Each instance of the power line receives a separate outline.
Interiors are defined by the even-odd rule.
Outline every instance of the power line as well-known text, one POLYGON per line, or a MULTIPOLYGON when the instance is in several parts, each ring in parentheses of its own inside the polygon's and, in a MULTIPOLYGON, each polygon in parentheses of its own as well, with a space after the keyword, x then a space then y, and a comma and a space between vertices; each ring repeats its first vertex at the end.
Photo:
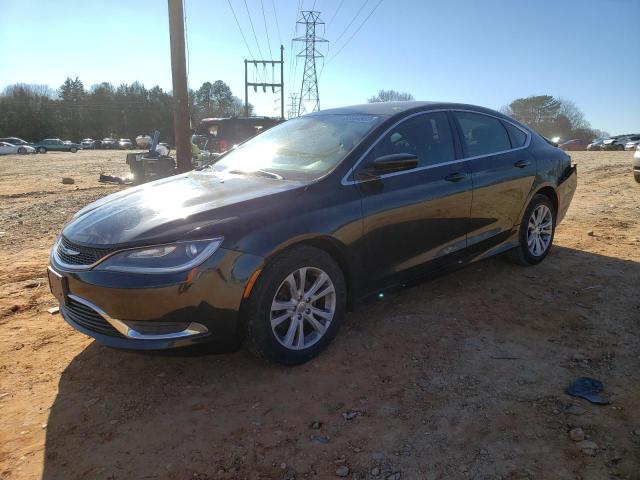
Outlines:
POLYGON ((260 48, 260 44, 257 38, 257 37, 252 20, 252 18, 249 10, 247 4, 246 0, 244 0, 244 4, 246 9, 247 15, 248 15, 251 27, 258 50, 260 57, 260 58, 264 58, 260 48))
POLYGON ((241 35, 245 45, 248 51, 251 58, 255 59, 244 34, 237 17, 230 0, 227 0, 230 8, 232 12, 236 23, 241 35))
MULTIPOLYGON (((302 0, 298 0, 298 7, 296 13, 296 22, 294 25, 294 29, 292 34, 292 38, 290 44, 290 49, 291 53, 290 57, 293 57, 293 39, 296 35, 297 31, 297 21, 299 17, 302 4, 302 0)), ((289 69, 289 84, 292 85, 293 83, 293 78, 295 77, 294 62, 290 60, 289 69)), ((297 69, 297 56, 295 56, 295 69, 297 69)))
POLYGON ((360 14, 364 8, 367 4, 369 0, 365 0, 355 15, 346 27, 341 33, 335 41, 332 42, 335 44, 337 44, 360 14))
POLYGON ((267 39, 268 47, 270 55, 270 58, 273 58, 272 50, 271 49, 269 35, 267 25, 265 12, 263 0, 260 0, 265 30, 267 39))
POLYGON ((375 6, 359 26, 342 46, 335 55, 328 59, 325 65, 329 63, 336 57, 340 54, 340 53, 348 44, 360 30, 373 14, 377 9, 383 0, 379 0, 375 6))
POLYGON ((329 21, 326 23, 328 24, 332 23, 335 18, 337 14, 340 10, 344 3, 344 0, 341 0, 336 10, 329 21))
POLYGON ((272 6, 274 14, 276 24, 277 28, 279 44, 282 44, 281 36, 279 26, 278 18, 275 6, 275 0, 272 0, 272 6))

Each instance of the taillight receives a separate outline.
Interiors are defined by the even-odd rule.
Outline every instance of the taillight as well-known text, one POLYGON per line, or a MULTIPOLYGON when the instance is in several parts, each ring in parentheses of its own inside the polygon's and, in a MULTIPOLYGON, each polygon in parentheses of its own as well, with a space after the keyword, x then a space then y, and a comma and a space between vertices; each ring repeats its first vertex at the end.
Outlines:
POLYGON ((218 149, 220 153, 224 152, 229 149, 229 142, 226 140, 222 139, 218 141, 218 149))

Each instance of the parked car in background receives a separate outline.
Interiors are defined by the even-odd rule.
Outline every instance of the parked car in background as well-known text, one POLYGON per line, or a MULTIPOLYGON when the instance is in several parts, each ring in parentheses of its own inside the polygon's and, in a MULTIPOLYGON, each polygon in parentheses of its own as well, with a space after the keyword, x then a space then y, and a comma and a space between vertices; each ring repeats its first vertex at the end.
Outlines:
POLYGON ((625 150, 635 150, 638 145, 640 145, 640 135, 635 135, 628 137, 624 147, 625 150))
POLYGON ((615 136, 608 138, 604 140, 602 146, 602 150, 616 150, 620 151, 624 150, 627 141, 630 135, 621 135, 619 136, 615 136))
POLYGON ((558 145, 562 150, 569 151, 583 151, 587 149, 588 142, 584 140, 580 139, 573 139, 562 143, 558 145))
POLYGON ((17 137, 7 137, 3 138, 0 138, 0 142, 4 142, 15 145, 20 146, 27 146, 31 145, 31 143, 17 137))
POLYGON ((636 182, 640 183, 640 145, 638 145, 635 152, 634 156, 633 167, 634 175, 636 182))
POLYGON ((120 138, 118 142, 118 148, 123 149, 131 149, 135 148, 133 143, 130 139, 126 138, 120 138))
POLYGON ((598 151, 602 150, 602 146, 605 139, 606 138, 598 138, 593 140, 592 141, 592 142, 587 145, 587 150, 590 151, 598 151))
POLYGON ((95 144, 95 142, 93 139, 89 138, 85 138, 80 143, 84 150, 85 149, 93 149, 95 144))
POLYGON ((101 148, 104 149, 114 149, 118 148, 117 141, 116 139, 110 137, 106 137, 101 140, 101 148))
POLYGON ((0 155, 11 154, 19 154, 36 153, 36 149, 31 146, 27 145, 16 145, 8 142, 0 141, 0 155))
POLYGON ((39 142, 34 143, 33 146, 37 151, 39 153, 46 153, 49 151, 65 151, 75 153, 83 147, 79 144, 71 143, 72 142, 67 143, 57 138, 53 138, 51 139, 45 139, 39 142))
POLYGON ((48 273, 51 289, 60 304, 60 314, 70 325, 106 345, 130 349, 176 348, 203 342, 226 341, 236 347, 243 341, 262 358, 285 364, 300 364, 317 356, 335 336, 348 308, 406 283, 502 253, 524 266, 542 263, 552 247, 555 229, 564 217, 576 189, 577 173, 568 155, 520 123, 496 111, 470 105, 428 102, 385 102, 326 110, 286 121, 227 152, 210 166, 115 193, 83 208, 65 226, 52 249, 48 273))
POLYGON ((196 130, 192 138, 192 142, 199 148, 202 154, 206 156, 211 154, 222 153, 256 135, 278 124, 281 120, 268 117, 232 117, 230 118, 206 118, 201 121, 196 130))

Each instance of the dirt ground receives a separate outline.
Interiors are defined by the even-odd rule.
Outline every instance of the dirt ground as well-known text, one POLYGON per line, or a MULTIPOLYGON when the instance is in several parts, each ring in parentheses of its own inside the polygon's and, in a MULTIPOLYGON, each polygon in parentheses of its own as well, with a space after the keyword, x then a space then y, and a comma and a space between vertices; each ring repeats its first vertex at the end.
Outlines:
POLYGON ((406 290, 350 314, 332 346, 315 361, 293 369, 266 365, 244 352, 139 353, 105 348, 68 326, 61 317, 47 312, 55 303, 45 280, 49 249, 64 222, 83 205, 123 187, 99 185, 98 173, 127 174, 123 151, 0 157, 0 479, 229 479, 242 478, 287 479, 347 477, 365 479, 640 479, 640 187, 631 177, 631 152, 573 152, 579 167, 579 187, 565 221, 559 226, 551 255, 538 267, 522 268, 496 257, 406 290), (596 406, 563 393, 567 385, 579 375, 601 379, 612 405, 596 406), (74 177, 74 185, 62 185, 62 176, 74 177))

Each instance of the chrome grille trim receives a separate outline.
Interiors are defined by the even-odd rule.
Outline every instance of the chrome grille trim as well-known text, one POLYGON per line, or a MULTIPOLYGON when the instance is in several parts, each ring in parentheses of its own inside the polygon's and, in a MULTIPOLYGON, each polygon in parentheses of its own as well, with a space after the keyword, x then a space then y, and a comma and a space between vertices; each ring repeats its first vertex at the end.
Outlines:
POLYGON ((73 270, 84 270, 92 267, 117 250, 113 248, 100 248, 86 247, 73 243, 61 235, 55 245, 52 251, 53 256, 57 264, 66 269, 73 270))

